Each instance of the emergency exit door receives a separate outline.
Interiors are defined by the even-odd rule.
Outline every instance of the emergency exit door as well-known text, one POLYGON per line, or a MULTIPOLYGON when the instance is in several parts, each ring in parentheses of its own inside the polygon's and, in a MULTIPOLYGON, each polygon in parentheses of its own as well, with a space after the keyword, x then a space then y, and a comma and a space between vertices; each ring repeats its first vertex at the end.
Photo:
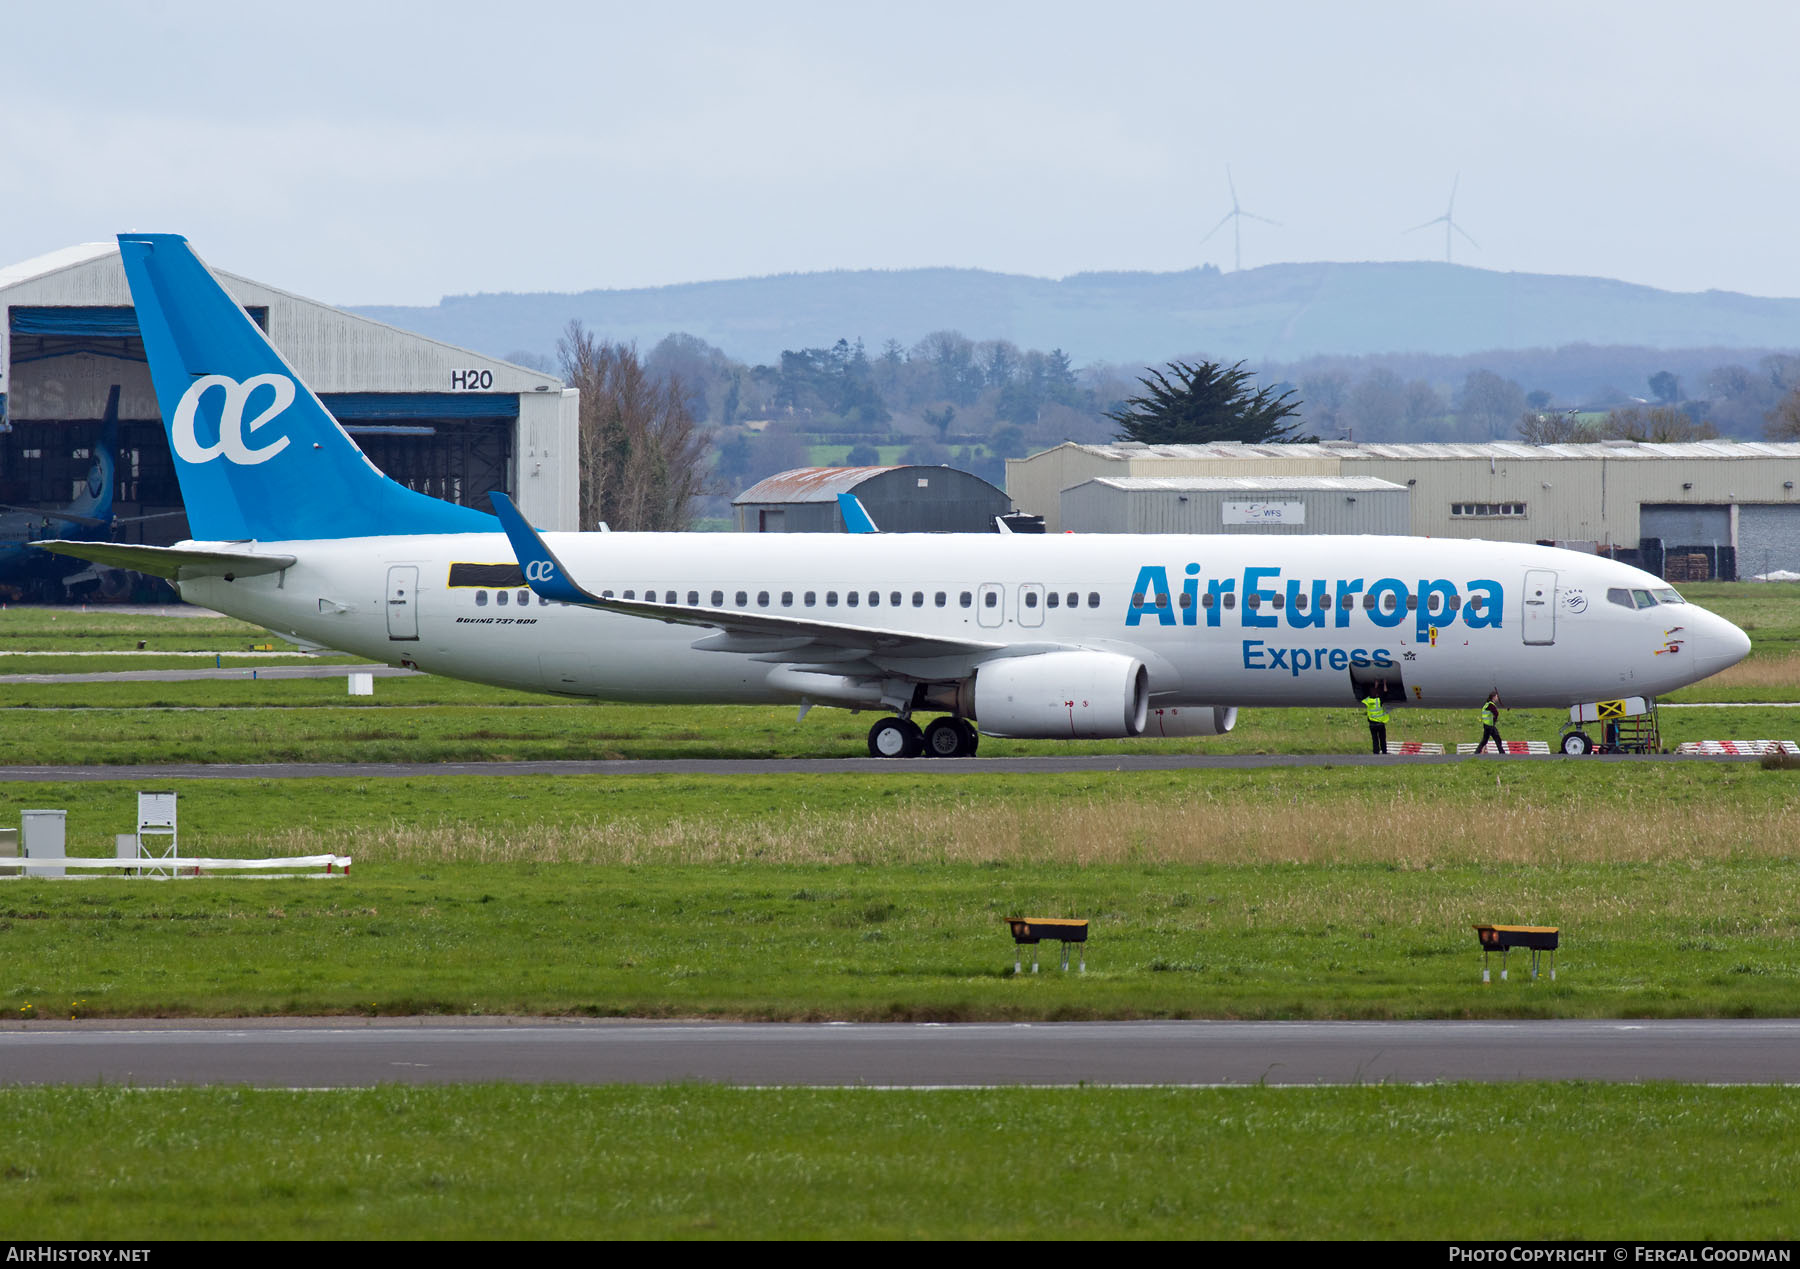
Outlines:
POLYGON ((391 566, 388 572, 386 606, 389 637, 391 641, 418 641, 417 588, 419 570, 417 566, 391 566))
POLYGON ((1525 586, 1522 623, 1523 641, 1525 645, 1549 645, 1554 643, 1555 625, 1556 572, 1548 570, 1528 570, 1525 575, 1525 586))

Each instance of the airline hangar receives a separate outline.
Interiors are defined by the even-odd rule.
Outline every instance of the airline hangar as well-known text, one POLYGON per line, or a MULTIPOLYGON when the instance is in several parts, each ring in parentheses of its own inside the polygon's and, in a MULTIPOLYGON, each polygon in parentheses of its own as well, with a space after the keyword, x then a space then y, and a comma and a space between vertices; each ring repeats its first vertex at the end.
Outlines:
MULTIPOLYGON (((578 394, 555 377, 419 336, 216 268, 214 274, 380 469, 404 485, 436 497, 486 510, 488 490, 507 491, 532 523, 547 529, 578 528, 578 394)), ((64 505, 87 476, 112 386, 119 388, 113 539, 166 545, 187 536, 186 520, 117 244, 83 244, 0 269, 0 504, 49 510, 64 505)))

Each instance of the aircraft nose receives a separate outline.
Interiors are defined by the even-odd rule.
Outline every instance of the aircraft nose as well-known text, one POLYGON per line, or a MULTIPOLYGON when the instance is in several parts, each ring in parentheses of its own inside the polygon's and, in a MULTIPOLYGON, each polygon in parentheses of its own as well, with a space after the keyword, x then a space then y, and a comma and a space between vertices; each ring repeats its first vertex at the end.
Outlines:
POLYGON ((1695 668, 1701 677, 1708 677, 1742 661, 1751 650, 1751 641, 1746 633, 1730 621, 1709 612, 1700 636, 1695 642, 1695 668))

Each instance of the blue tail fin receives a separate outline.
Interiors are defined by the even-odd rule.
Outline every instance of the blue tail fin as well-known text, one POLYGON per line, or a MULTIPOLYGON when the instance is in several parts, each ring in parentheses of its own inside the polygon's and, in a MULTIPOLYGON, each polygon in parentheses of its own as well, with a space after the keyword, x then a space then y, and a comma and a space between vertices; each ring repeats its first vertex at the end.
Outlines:
POLYGON ((193 537, 202 540, 273 540, 498 531, 493 516, 413 492, 379 472, 280 356, 252 320, 210 275, 183 237, 176 235, 119 235, 120 249, 193 537))

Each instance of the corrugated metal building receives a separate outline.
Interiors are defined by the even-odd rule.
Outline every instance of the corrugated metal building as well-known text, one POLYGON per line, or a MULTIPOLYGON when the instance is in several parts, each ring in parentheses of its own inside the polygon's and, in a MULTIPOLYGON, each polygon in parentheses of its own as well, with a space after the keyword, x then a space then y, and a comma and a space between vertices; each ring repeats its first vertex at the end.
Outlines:
MULTIPOLYGON (((578 528, 578 398, 559 379, 404 331, 216 269, 214 275, 264 329, 277 349, 384 472, 415 490, 485 510, 490 489, 508 491, 531 521, 546 528, 578 528)), ((117 244, 80 245, 0 270, 0 503, 49 508, 69 503, 71 487, 85 478, 110 388, 121 388, 114 512, 118 539, 165 544, 187 536, 185 516, 131 520, 181 509, 179 493, 117 244)))
POLYGON ((995 517, 1007 514, 1012 508, 1005 492, 973 474, 942 466, 899 466, 889 467, 800 468, 768 477, 732 500, 739 532, 842 532, 846 530, 837 500, 839 493, 854 494, 881 532, 993 532, 995 517))
POLYGON ((1286 477, 1113 477, 1087 481, 1061 493, 1060 521, 1065 529, 1077 532, 1145 533, 1406 534, 1410 529, 1408 486, 1371 477, 1286 477))
POLYGON ((1516 541, 1589 542, 1662 572, 1666 555, 1678 558, 1669 575, 1750 576, 1780 568, 1800 569, 1800 444, 1714 441, 1668 444, 1609 441, 1541 446, 1515 442, 1479 444, 1367 444, 1340 442, 1304 445, 1079 445, 1071 443, 1007 464, 1008 491, 1022 510, 1043 513, 1052 532, 1063 527, 1062 492, 1088 480, 1136 477, 1373 477, 1409 487, 1411 534, 1516 541))

